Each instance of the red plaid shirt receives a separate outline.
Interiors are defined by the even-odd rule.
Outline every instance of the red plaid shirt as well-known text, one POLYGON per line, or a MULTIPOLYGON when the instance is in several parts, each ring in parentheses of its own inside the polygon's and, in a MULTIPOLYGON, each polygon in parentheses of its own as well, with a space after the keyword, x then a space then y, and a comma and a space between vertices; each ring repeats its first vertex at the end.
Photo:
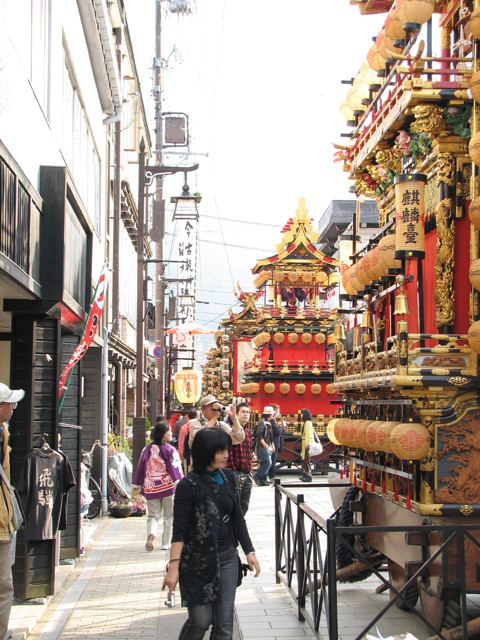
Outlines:
POLYGON ((251 438, 250 430, 248 424, 244 427, 245 439, 238 444, 231 446, 228 460, 226 466, 234 470, 248 473, 252 473, 252 461, 251 438))

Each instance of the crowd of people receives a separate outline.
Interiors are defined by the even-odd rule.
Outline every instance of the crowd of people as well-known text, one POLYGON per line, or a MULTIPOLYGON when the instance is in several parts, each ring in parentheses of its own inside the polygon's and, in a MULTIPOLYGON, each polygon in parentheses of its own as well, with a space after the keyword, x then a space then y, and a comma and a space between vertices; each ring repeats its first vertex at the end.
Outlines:
MULTIPOLYGON (((260 420, 250 429, 250 406, 244 402, 229 407, 224 420, 220 419, 221 404, 213 395, 200 399, 200 411, 185 411, 170 423, 160 415, 150 434, 151 441, 143 450, 133 478, 131 493, 135 500, 141 493, 146 500, 147 512, 146 552, 153 552, 159 523, 163 520, 161 549, 170 550, 163 587, 168 589, 170 600, 179 582, 182 605, 188 607, 188 618, 180 633, 179 640, 201 640, 211 626, 211 640, 228 640, 232 638, 235 591, 247 566, 258 577, 260 569, 245 521, 254 481, 258 486, 269 486, 275 477, 277 455, 281 450, 286 425, 276 404, 264 407, 260 420), (240 544, 248 563, 242 566, 237 550, 240 544), (254 474, 253 465, 255 460, 259 463, 254 474)), ((3 472, 0 482, 0 640, 6 637, 13 593, 11 570, 12 512, 8 486, 4 478, 9 479, 8 423, 18 402, 25 396, 22 390, 13 391, 0 383, 0 462, 3 472)), ((304 468, 301 480, 312 481, 308 452, 313 430, 311 413, 306 409, 302 409, 302 456, 304 468)))

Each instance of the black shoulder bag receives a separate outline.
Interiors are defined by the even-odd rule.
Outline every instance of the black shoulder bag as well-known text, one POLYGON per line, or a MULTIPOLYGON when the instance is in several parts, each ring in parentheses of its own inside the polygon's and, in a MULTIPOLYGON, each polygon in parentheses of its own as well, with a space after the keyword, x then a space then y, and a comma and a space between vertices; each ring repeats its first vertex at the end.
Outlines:
MULTIPOLYGON (((206 494, 210 498, 217 508, 220 514, 221 521, 224 523, 232 539, 234 547, 236 546, 236 542, 229 527, 227 525, 231 517, 225 512, 213 491, 203 479, 196 475, 195 478, 190 477, 191 481, 198 485, 206 494)), ((249 568, 249 564, 242 563, 237 551, 236 550, 238 562, 238 570, 237 587, 241 585, 243 577, 247 575, 249 568)))

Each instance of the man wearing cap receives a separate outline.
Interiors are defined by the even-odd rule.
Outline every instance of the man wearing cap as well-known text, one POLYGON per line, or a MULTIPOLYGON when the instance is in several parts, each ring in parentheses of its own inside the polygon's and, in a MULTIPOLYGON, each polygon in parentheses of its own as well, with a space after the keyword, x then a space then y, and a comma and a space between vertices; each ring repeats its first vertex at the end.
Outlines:
POLYGON ((270 421, 274 415, 274 409, 270 406, 266 406, 263 411, 262 418, 256 425, 256 447, 257 457, 260 465, 253 477, 255 483, 259 486, 266 486, 270 484, 267 476, 272 463, 271 455, 275 450, 272 428, 270 421))
MULTIPOLYGON (((11 565, 12 552, 11 537, 13 533, 12 518, 12 510, 9 493, 4 482, 0 477, 0 640, 6 638, 13 596, 13 587, 11 565)), ((25 392, 21 390, 10 390, 7 385, 0 383, 0 462, 9 481, 10 479, 10 468, 8 439, 9 435, 7 423, 11 418, 18 401, 23 399, 25 392)))
POLYGON ((201 429, 207 427, 215 427, 220 428, 228 433, 232 440, 233 445, 240 444, 245 438, 245 433, 236 415, 235 406, 229 407, 229 415, 233 424, 233 428, 226 423, 218 419, 218 414, 222 404, 212 395, 208 395, 200 400, 201 417, 199 419, 190 421, 190 427, 189 446, 191 447, 196 433, 201 429))

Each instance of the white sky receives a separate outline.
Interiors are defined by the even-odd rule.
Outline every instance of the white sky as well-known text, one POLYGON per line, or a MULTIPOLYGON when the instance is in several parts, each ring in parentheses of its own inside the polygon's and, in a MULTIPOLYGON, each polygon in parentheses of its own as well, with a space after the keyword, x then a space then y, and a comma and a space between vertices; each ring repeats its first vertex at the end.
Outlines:
MULTIPOLYGON (((208 153, 209 157, 190 158, 189 164, 200 162, 200 170, 189 181, 192 192, 198 190, 204 198, 200 206, 200 267, 197 298, 210 301, 209 305, 197 305, 197 322, 216 328, 219 320, 234 302, 232 278, 246 290, 253 290, 251 270, 258 258, 274 255, 281 228, 297 207, 298 197, 305 197, 315 228, 321 215, 332 199, 351 198, 333 167, 333 142, 348 144, 339 134, 348 131, 338 109, 350 86, 339 83, 355 76, 387 14, 361 17, 358 9, 346 0, 243 0, 196 0, 192 16, 182 16, 166 13, 168 2, 163 2, 162 57, 167 58, 175 43, 184 58, 183 65, 172 58, 164 76, 164 111, 183 111, 190 115, 192 151, 208 153), (236 248, 201 241, 222 242, 246 247, 236 248), (218 216, 243 221, 219 223, 218 216)), ((155 43, 155 0, 124 0, 139 74, 144 76, 142 91, 147 108, 152 116, 151 65, 155 43)), ((181 192, 181 177, 171 177, 164 181, 168 209, 170 196, 181 192)), ((175 165, 179 156, 166 156, 165 161, 175 165)), ((170 212, 167 233, 173 231, 170 212)), ((167 256, 172 236, 167 235, 167 256)))

